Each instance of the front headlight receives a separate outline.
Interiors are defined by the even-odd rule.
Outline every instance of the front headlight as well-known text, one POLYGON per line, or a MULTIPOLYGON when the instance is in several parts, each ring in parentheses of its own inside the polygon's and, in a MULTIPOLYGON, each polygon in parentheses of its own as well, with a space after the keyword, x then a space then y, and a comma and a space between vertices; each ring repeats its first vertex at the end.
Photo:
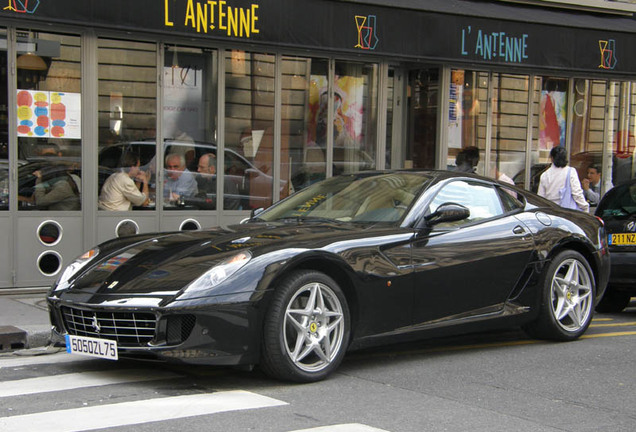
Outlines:
POLYGON ((68 283, 70 278, 74 275, 82 268, 87 264, 96 256, 99 254, 99 248, 96 247, 86 252, 71 263, 65 269, 59 277, 54 286, 54 292, 63 290, 69 287, 68 283))
POLYGON ((243 251, 219 263, 202 275, 188 286, 185 291, 188 292, 193 292, 206 290, 216 286, 236 272, 248 262, 251 258, 249 251, 243 251))

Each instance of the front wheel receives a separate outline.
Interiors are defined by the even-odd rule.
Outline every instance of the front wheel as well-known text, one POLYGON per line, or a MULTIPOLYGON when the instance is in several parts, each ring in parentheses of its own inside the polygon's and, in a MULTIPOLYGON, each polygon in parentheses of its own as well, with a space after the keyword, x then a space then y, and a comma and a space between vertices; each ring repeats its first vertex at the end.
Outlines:
POLYGON ((324 379, 337 368, 343 358, 349 341, 350 325, 349 311, 344 294, 335 281, 323 273, 308 270, 291 273, 277 288, 264 320, 262 359, 261 365, 266 373, 276 378, 299 382, 311 382, 324 379))
POLYGON ((581 336, 590 325, 593 314, 595 283, 592 271, 588 263, 582 255, 574 251, 563 251, 556 255, 544 273, 540 310, 537 320, 525 327, 528 333, 539 338, 566 341, 573 340, 581 336))

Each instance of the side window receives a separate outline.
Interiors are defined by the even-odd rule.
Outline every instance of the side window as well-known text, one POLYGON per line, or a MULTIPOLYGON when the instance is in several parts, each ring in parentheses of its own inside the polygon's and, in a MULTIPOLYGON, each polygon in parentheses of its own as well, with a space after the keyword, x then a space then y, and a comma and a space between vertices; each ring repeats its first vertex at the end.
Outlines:
POLYGON ((429 213, 435 212, 440 205, 447 203, 454 203, 462 205, 466 207, 470 210, 470 217, 461 221, 439 224, 439 227, 457 226, 502 215, 504 211, 499 195, 493 186, 477 183, 471 183, 464 181, 453 181, 444 186, 435 197, 429 206, 429 213))
POLYGON ((519 194, 515 191, 509 188, 501 187, 499 190, 500 197, 504 207, 504 212, 510 212, 516 210, 521 209, 525 207, 525 201, 522 195, 519 194))

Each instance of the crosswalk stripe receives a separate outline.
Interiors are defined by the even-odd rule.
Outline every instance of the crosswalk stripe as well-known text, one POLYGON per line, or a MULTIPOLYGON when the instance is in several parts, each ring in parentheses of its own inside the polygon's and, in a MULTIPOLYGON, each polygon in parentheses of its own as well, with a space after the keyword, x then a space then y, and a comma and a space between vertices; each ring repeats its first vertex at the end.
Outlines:
POLYGON ((90 387, 125 383, 132 382, 140 382, 176 378, 180 376, 176 374, 165 371, 158 372, 152 371, 122 370, 113 370, 111 371, 96 371, 57 375, 6 381, 0 387, 0 397, 7 397, 66 390, 90 387))
POLYGON ((307 429, 297 430, 290 432, 388 432, 387 430, 381 429, 376 428, 361 424, 342 424, 329 426, 325 426, 307 429))
POLYGON ((246 391, 228 391, 222 392, 141 400, 114 404, 38 413, 0 418, 0 430, 5 431, 36 432, 76 432, 175 419, 231 411, 264 408, 286 405, 285 402, 246 391))
POLYGON ((0 358, 0 369, 35 365, 54 364, 65 363, 77 361, 100 361, 86 357, 82 357, 77 355, 72 355, 65 352, 59 352, 61 353, 49 354, 45 354, 33 356, 20 356, 4 357, 0 358))

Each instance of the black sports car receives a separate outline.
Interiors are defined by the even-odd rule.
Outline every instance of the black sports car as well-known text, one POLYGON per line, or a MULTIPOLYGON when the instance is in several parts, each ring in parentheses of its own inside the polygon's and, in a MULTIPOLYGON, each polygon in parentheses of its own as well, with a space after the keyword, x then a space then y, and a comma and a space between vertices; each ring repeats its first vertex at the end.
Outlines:
POLYGON ((594 216, 561 208, 529 192, 474 175, 439 171, 383 171, 337 176, 309 186, 238 225, 197 231, 144 234, 108 241, 85 253, 66 269, 47 295, 55 336, 65 337, 68 352, 111 358, 128 357, 218 365, 259 365, 273 377, 296 381, 316 381, 336 370, 347 350, 417 337, 474 331, 520 325, 535 337, 573 341, 588 329, 595 305, 607 285, 610 263, 602 221, 594 216))
POLYGON ((608 236, 608 242, 612 257, 610 277, 608 287, 596 310, 600 312, 619 312, 629 305, 632 296, 636 296, 636 178, 615 187, 607 192, 598 205, 596 215, 604 220, 608 236))

